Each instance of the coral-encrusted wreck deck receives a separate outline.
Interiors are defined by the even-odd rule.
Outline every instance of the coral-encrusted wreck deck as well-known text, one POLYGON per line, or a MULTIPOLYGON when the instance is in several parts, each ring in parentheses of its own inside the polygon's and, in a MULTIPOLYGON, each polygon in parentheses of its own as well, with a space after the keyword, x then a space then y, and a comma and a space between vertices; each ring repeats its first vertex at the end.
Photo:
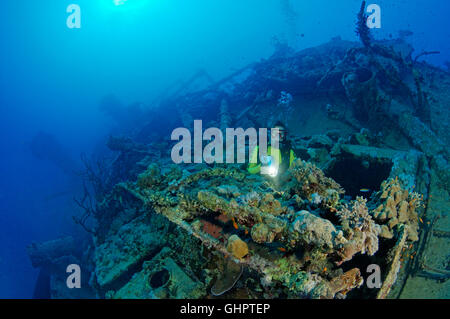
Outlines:
POLYGON ((110 229, 102 227, 105 241, 96 247, 95 275, 99 290, 111 297, 146 297, 196 298, 211 295, 219 296, 227 292, 240 280, 242 288, 234 292, 255 297, 293 297, 332 298, 342 296, 363 284, 362 272, 370 264, 375 263, 383 266, 388 274, 382 292, 387 294, 396 277, 399 260, 387 261, 385 255, 376 256, 381 244, 395 256, 402 249, 407 241, 417 241, 418 220, 417 209, 421 207, 421 195, 401 188, 399 179, 391 179, 383 183, 382 190, 374 195, 370 202, 360 197, 348 203, 341 200, 342 188, 313 164, 298 159, 287 173, 275 182, 237 168, 219 167, 190 172, 172 164, 159 166, 153 163, 138 178, 136 183, 119 183, 101 205, 102 215, 116 211, 120 215, 131 207, 139 207, 131 221, 120 228, 116 235, 109 235, 110 229), (143 267, 126 285, 114 292, 118 281, 134 267, 147 259, 143 267), (349 269, 345 266, 356 255, 368 255, 363 264, 349 269), (170 234, 170 226, 159 216, 163 216, 178 227, 177 235, 170 234), (151 228, 158 224, 167 231, 152 232, 151 228), (167 272, 164 283, 152 276, 162 276, 162 271, 167 272), (154 258, 148 257, 158 245, 160 251, 154 258), (152 280, 162 285, 152 287, 152 280), (118 201, 122 207, 118 209, 118 201))

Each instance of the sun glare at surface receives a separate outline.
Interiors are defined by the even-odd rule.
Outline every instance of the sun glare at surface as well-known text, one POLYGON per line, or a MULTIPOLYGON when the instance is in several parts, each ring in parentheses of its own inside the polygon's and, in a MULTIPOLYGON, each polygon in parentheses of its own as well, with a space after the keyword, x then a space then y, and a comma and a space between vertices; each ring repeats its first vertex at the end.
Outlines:
POLYGON ((109 6, 110 7, 116 8, 122 10, 127 9, 127 11, 130 10, 139 9, 145 7, 148 2, 147 0, 104 0, 103 2, 109 6))
POLYGON ((128 0, 113 0, 114 5, 119 6, 125 4, 125 2, 128 0))

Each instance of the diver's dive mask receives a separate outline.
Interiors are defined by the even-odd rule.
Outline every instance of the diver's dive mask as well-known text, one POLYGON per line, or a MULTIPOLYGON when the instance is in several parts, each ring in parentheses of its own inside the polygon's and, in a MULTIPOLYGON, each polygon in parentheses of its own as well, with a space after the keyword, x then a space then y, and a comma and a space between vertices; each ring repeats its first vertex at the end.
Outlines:
POLYGON ((287 136, 287 132, 285 128, 281 126, 276 126, 275 129, 277 130, 278 138, 279 143, 282 143, 286 141, 287 136))

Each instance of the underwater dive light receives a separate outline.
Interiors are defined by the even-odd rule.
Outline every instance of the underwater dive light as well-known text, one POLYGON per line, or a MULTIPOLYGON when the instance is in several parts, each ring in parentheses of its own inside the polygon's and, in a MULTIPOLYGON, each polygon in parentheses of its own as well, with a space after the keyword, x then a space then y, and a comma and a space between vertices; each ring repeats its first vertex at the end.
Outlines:
POLYGON ((277 165, 273 164, 269 166, 267 172, 269 176, 273 177, 277 176, 278 172, 278 169, 277 165))
POLYGON ((263 165, 261 168, 261 174, 268 175, 272 177, 276 177, 278 173, 278 166, 276 162, 274 161, 273 160, 272 156, 262 156, 261 159, 261 161, 263 165))

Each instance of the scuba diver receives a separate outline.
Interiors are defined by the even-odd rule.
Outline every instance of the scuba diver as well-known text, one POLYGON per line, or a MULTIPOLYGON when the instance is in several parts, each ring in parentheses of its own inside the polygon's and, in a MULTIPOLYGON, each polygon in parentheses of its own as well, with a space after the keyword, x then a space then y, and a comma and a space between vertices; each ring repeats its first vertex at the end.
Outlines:
POLYGON ((285 125, 279 121, 275 124, 274 128, 278 129, 279 143, 278 149, 269 145, 267 148, 267 156, 262 156, 261 161, 259 158, 259 147, 257 146, 254 148, 250 158, 250 162, 247 169, 249 173, 254 174, 260 173, 274 177, 287 171, 291 166, 296 157, 294 152, 291 147, 291 143, 287 138, 287 131, 285 125))

